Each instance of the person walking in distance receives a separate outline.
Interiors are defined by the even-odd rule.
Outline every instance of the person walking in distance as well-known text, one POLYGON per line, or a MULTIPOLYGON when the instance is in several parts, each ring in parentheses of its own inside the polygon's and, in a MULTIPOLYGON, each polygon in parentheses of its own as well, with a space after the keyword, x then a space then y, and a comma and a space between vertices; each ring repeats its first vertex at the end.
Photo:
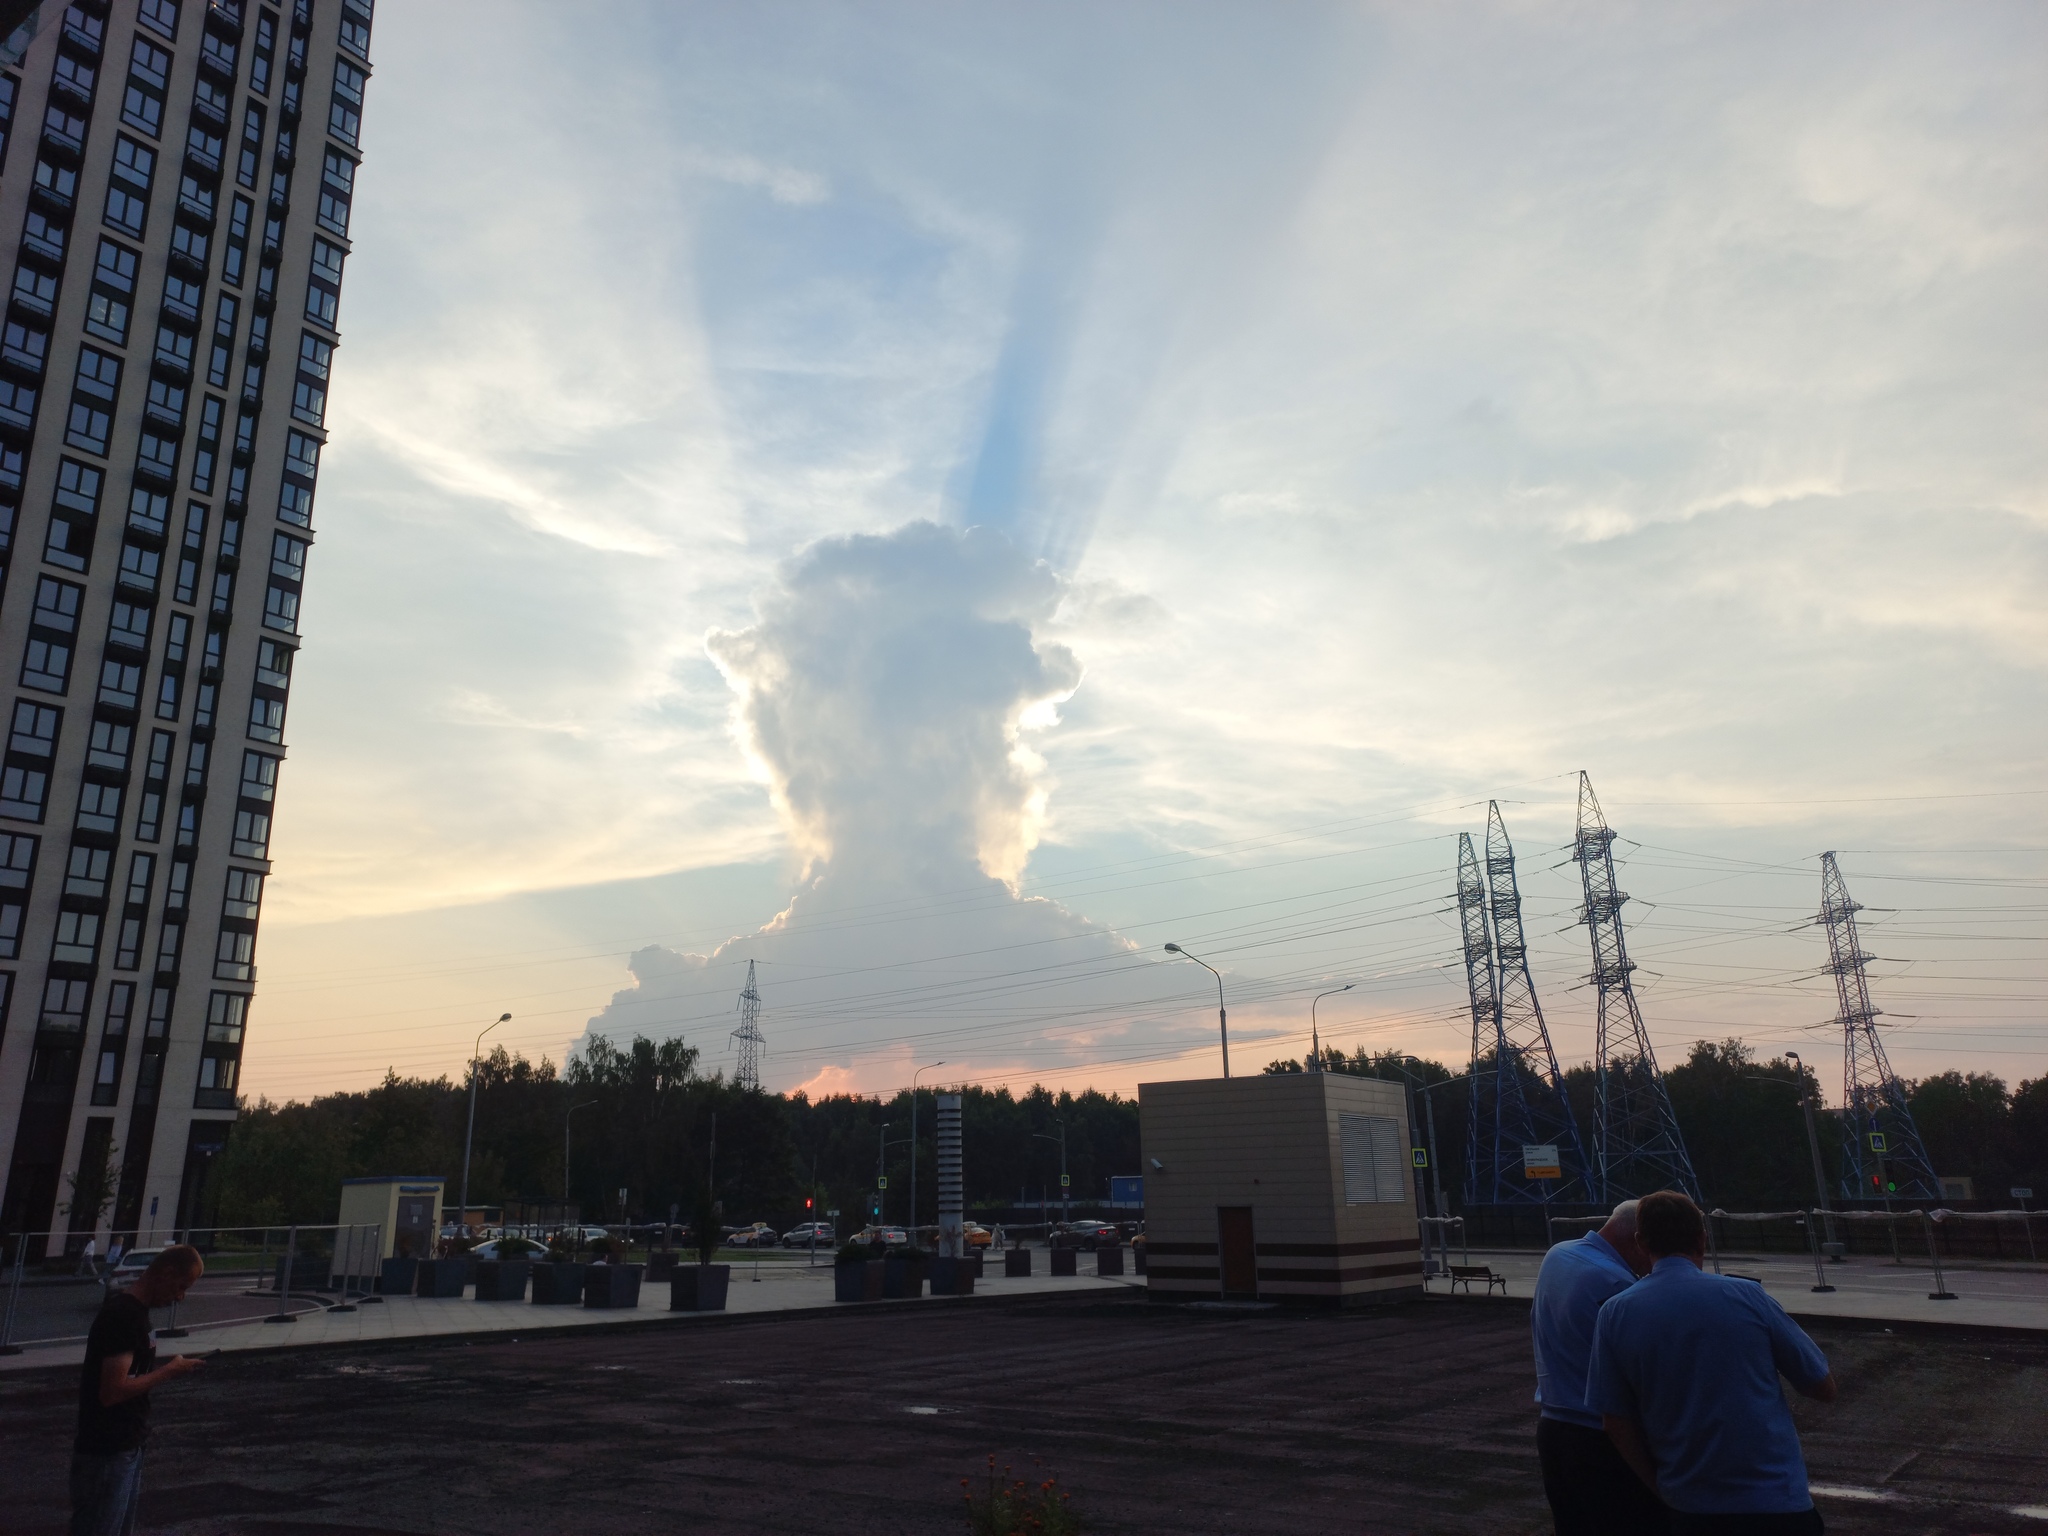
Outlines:
POLYGON ((1779 1379, 1781 1375, 1801 1394, 1822 1403, 1835 1401, 1838 1387, 1825 1356, 1759 1283, 1705 1274, 1706 1219, 1688 1197, 1668 1191, 1643 1197, 1638 1206, 1638 1238, 1655 1262, 1648 1277, 1603 1305, 1596 1325, 1587 1396, 1618 1451, 1670 1508, 1673 1536, 1820 1536, 1825 1526, 1811 1498, 1800 1442, 1779 1379))
POLYGON ((128 1536, 135 1529, 152 1389, 200 1367, 197 1357, 175 1356, 157 1365, 151 1334, 150 1309, 179 1301, 204 1270, 200 1254, 190 1245, 174 1245, 160 1252, 132 1287, 110 1294, 92 1324, 79 1380, 78 1424, 70 1475, 72 1507, 71 1536, 128 1536))
POLYGON ((1586 1405, 1586 1383, 1597 1319, 1604 1304, 1630 1287, 1651 1268, 1651 1260, 1637 1240, 1637 1201, 1619 1203, 1599 1230, 1549 1248, 1539 1271, 1532 1309, 1532 1328, 1540 1409, 1536 1440, 1545 1493, 1551 1507, 1556 1536, 1662 1536, 1667 1530, 1667 1513, 1648 1483, 1633 1471, 1603 1430, 1601 1415, 1586 1405))

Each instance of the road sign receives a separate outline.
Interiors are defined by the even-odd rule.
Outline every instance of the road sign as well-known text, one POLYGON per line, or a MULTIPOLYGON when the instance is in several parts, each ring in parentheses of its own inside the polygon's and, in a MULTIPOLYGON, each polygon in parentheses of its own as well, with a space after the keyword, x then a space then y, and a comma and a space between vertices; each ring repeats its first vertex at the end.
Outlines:
POLYGON ((882 1176, 877 1178, 877 1189, 885 1191, 888 1187, 888 1180, 886 1176, 882 1176))
POLYGON ((1420 1147, 1411 1148, 1411 1164, 1416 1169, 1426 1169, 1428 1165, 1428 1158, 1427 1149, 1420 1147))
POLYGON ((1888 1149, 1885 1135, 1880 1132, 1873 1132, 1869 1134, 1869 1146, 1873 1152, 1881 1155, 1888 1149))
POLYGON ((1524 1176, 1530 1179, 1562 1179, 1561 1161, 1557 1144, 1523 1144, 1524 1176))
POLYGON ((1069 1175, 1063 1174, 1060 1177, 1060 1184, 1063 1189, 1070 1187, 1071 1180, 1069 1175))
POLYGON ((1110 1182, 1110 1198, 1113 1205, 1142 1205, 1144 1200, 1143 1187, 1144 1181, 1142 1176, 1112 1176, 1110 1182))
POLYGON ((2009 1190, 2010 1197, 2015 1199, 2024 1200, 2032 1199, 2035 1191, 2029 1187, 2014 1187, 2009 1190))

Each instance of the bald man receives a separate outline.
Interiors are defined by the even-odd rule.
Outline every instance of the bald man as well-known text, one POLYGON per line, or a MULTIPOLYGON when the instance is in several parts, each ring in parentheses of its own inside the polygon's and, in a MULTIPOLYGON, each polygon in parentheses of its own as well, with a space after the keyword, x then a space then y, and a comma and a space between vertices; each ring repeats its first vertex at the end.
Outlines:
POLYGON ((73 1511, 70 1536, 129 1536, 135 1527, 152 1389, 200 1367, 200 1359, 180 1355, 156 1365, 149 1310, 179 1301, 204 1271, 200 1253, 189 1245, 174 1245, 160 1252, 132 1287, 109 1295, 91 1327, 79 1383, 79 1412, 70 1477, 73 1511))
POLYGON ((1637 1201, 1620 1203, 1599 1230, 1549 1248, 1539 1272, 1531 1314, 1540 1410, 1537 1440, 1543 1480, 1557 1536, 1666 1536, 1669 1515, 1655 1492, 1631 1469, 1603 1428, 1602 1415, 1587 1405, 1588 1376, 1597 1320, 1603 1305, 1635 1284, 1654 1263, 1637 1238, 1637 1201))

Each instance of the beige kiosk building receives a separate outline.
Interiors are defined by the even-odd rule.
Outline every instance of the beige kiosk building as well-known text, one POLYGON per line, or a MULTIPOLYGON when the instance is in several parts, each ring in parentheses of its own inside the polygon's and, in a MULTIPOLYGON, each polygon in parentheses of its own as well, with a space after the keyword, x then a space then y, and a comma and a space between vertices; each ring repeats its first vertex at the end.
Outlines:
POLYGON ((1306 1073, 1143 1084, 1139 1087, 1149 1293, 1163 1297, 1254 1299, 1326 1305, 1383 1302, 1421 1294, 1422 1264, 1405 1095, 1398 1083, 1338 1074, 1306 1073))
POLYGON ((377 1228, 376 1257, 380 1260, 395 1257, 432 1258, 446 1179, 436 1176, 377 1176, 343 1180, 338 1219, 341 1227, 358 1229, 360 1242, 368 1243, 370 1229, 377 1228))

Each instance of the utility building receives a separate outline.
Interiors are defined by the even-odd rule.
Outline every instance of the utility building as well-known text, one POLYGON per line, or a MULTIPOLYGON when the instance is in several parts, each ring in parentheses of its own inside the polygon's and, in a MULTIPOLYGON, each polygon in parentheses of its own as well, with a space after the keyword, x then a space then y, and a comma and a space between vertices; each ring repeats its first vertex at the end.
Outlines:
POLYGON ((294 664, 357 163, 373 0, 46 0, 0 42, 0 232, 15 255, 0 353, 0 807, 0 1230, 60 1230, 51 1247, 77 1246, 108 1228, 154 1241, 205 1219, 196 1202, 234 1116, 294 664))
POLYGON ((1141 1084, 1139 1091, 1145 1182, 1147 1272, 1150 1295, 1178 1299, 1257 1299, 1325 1305, 1386 1301, 1420 1293, 1422 1270, 1405 1093, 1398 1083, 1347 1075, 1307 1073, 1141 1084))

